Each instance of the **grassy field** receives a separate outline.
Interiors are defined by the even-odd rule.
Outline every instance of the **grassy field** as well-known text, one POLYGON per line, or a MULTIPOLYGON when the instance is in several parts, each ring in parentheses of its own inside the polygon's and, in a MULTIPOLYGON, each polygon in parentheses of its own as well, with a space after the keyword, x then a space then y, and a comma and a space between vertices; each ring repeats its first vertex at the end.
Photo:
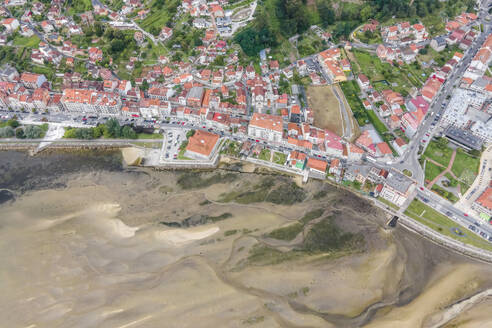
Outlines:
POLYGON ((378 197, 377 200, 387 205, 396 210, 399 210, 399 207, 395 204, 381 197, 378 197))
POLYGON ((271 155, 271 154, 270 150, 266 149, 264 149, 260 152, 259 157, 260 160, 270 161, 271 155))
POLYGON ((470 185, 472 184, 479 170, 480 160, 478 157, 474 157, 470 155, 464 151, 460 149, 458 149, 451 171, 461 180, 466 183, 470 185))
POLYGON ((343 118, 340 112, 339 103, 332 89, 332 86, 309 86, 306 93, 309 105, 314 111, 314 125, 318 127, 330 130, 340 136, 343 134, 343 118))
POLYGON ((283 153, 278 152, 274 152, 272 160, 274 163, 282 165, 285 164, 286 160, 287 160, 287 156, 283 153))
POLYGON ((431 162, 427 161, 425 165, 425 180, 431 181, 435 178, 442 172, 444 171, 444 168, 440 167, 435 164, 431 162))
POLYGON ((131 142, 133 145, 146 148, 159 149, 162 147, 162 142, 131 142))
POLYGON ((24 37, 20 35, 16 35, 13 41, 13 45, 18 46, 20 46, 32 48, 37 48, 40 42, 40 39, 35 35, 34 35, 30 37, 24 37))
POLYGON ((414 200, 409 206, 405 212, 406 215, 426 225, 442 234, 452 238, 453 239, 481 248, 492 251, 492 245, 472 232, 459 225, 447 217, 421 202, 416 200, 414 200), (450 229, 458 227, 463 233, 462 237, 457 235, 450 229))
POLYGON ((425 152, 424 151, 424 156, 431 159, 444 166, 445 167, 447 167, 452 155, 453 151, 452 149, 446 146, 447 147, 442 147, 439 143, 434 140, 430 141, 428 146, 425 152))
POLYGON ((353 53, 362 71, 370 80, 374 88, 378 91, 391 88, 393 90, 399 92, 404 96, 408 94, 412 87, 419 87, 421 84, 414 81, 412 82, 407 75, 408 73, 398 67, 390 65, 389 63, 383 62, 376 56, 363 51, 354 50, 353 53), (384 83, 374 83, 377 81, 387 81, 388 84, 384 83))
POLYGON ((148 134, 150 133, 138 133, 137 135, 137 139, 163 139, 163 135, 158 133, 148 134))
POLYGON ((148 31, 149 31, 151 27, 154 27, 159 29, 159 30, 168 22, 170 18, 168 14, 164 11, 162 11, 156 10, 150 14, 144 19, 139 22, 139 25, 144 29, 148 31))

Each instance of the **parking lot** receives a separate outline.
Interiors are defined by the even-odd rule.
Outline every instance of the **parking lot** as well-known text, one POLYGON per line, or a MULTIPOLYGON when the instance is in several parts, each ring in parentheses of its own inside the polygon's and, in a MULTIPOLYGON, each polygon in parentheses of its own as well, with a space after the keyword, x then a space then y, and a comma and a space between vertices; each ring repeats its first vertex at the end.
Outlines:
POLYGON ((174 129, 172 128, 165 130, 164 135, 163 144, 161 154, 161 161, 167 161, 174 160, 178 159, 180 150, 179 149, 182 143, 182 142, 186 140, 186 133, 188 130, 178 128, 174 129))

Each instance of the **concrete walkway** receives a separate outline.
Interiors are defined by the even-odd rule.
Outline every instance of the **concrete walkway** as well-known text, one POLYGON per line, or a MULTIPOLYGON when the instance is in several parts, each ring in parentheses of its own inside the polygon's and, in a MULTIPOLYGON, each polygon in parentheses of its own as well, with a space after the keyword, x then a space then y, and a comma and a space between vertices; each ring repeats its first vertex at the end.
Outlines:
MULTIPOLYGON (((452 154, 451 158, 446 169, 442 172, 427 185, 427 189, 429 189, 430 190, 434 184, 438 181, 447 173, 451 172, 451 169, 453 165, 456 155, 457 150, 454 150, 452 154)), ((438 164, 437 163, 431 160, 434 164, 438 164)), ((442 167, 443 166, 439 164, 438 165, 442 167)))

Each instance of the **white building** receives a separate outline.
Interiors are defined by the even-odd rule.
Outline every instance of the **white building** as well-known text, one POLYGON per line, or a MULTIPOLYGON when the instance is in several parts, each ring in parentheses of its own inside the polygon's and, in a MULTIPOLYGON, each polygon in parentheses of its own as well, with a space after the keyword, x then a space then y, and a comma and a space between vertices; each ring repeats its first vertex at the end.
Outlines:
POLYGON ((102 92, 85 89, 64 89, 62 98, 61 99, 61 103, 66 110, 71 112, 86 113, 95 113, 111 115, 116 115, 120 113, 121 103, 120 96, 114 93, 102 92))
POLYGON ((248 134, 254 138, 258 138, 269 141, 278 142, 282 141, 283 131, 283 124, 282 117, 280 116, 266 114, 254 113, 250 121, 248 128, 248 134))
POLYGON ((390 172, 382 189, 380 195, 383 198, 398 206, 402 206, 408 198, 415 187, 414 182, 404 175, 393 171, 390 172))

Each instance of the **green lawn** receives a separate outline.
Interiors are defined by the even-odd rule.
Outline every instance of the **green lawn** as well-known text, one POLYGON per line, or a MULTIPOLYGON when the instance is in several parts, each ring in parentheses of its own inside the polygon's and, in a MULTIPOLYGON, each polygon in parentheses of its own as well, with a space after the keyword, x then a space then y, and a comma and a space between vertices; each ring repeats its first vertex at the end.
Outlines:
POLYGON ((378 197, 377 200, 387 205, 396 210, 399 210, 399 207, 395 204, 381 197, 378 197))
POLYGON ((270 161, 271 154, 270 150, 266 149, 264 149, 260 152, 259 157, 260 160, 270 161))
POLYGON ((138 133, 137 135, 137 139, 163 139, 163 135, 159 133, 151 133, 153 134, 145 133, 138 133))
POLYGON ((285 164, 287 157, 284 153, 276 152, 273 155, 273 161, 274 163, 282 165, 285 164))
POLYGON ((16 35, 16 36, 13 41, 13 44, 16 46, 20 46, 32 48, 37 48, 40 42, 40 39, 35 35, 34 35, 30 37, 24 37, 20 35, 16 35))
POLYGON ((356 49, 352 52, 360 65, 362 71, 370 80, 375 89, 379 90, 390 89, 399 92, 403 95, 406 96, 412 87, 419 87, 420 83, 412 82, 408 77, 406 72, 399 67, 390 65, 389 63, 383 62, 376 56, 364 51, 361 51, 356 49), (385 81, 389 83, 374 83, 377 81, 385 81), (390 84, 396 84, 393 86, 390 84))
POLYGON ((435 178, 442 172, 444 171, 444 168, 438 166, 431 162, 427 161, 425 165, 425 180, 431 181, 435 178))
POLYGON ((481 248, 492 251, 492 244, 486 241, 472 232, 456 223, 447 217, 421 202, 414 199, 405 212, 406 215, 426 225, 442 234, 465 243, 481 248), (465 234, 463 236, 459 236, 452 232, 451 229, 457 227, 465 234))
POLYGON ((448 147, 444 147, 434 140, 430 141, 428 146, 425 152, 424 151, 424 156, 429 158, 444 166, 445 167, 447 167, 451 158, 453 151, 452 149, 448 147))
POLYGON ((479 169, 480 162, 480 158, 471 156, 462 149, 458 149, 453 165, 451 170, 455 175, 466 183, 471 184, 478 173, 479 169))
POLYGON ((382 136, 384 135, 384 133, 388 132, 388 130, 386 126, 384 124, 379 118, 376 113, 372 110, 367 110, 367 113, 370 121, 373 125, 378 133, 382 136))
POLYGON ((137 142, 131 142, 133 145, 146 148, 159 149, 162 147, 162 142, 156 143, 158 142, 139 142, 135 141, 137 142))

